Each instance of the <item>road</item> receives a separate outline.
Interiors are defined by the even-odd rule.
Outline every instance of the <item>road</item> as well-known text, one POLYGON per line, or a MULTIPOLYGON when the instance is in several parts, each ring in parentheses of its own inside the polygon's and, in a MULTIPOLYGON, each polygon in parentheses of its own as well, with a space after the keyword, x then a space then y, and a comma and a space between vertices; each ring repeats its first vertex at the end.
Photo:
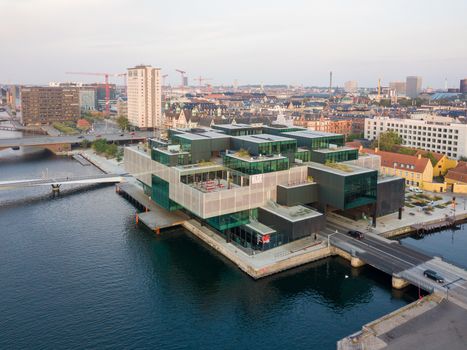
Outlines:
POLYGON ((125 133, 121 137, 122 133, 103 134, 99 137, 93 134, 88 135, 64 136, 40 136, 5 139, 0 139, 0 148, 20 147, 29 146, 35 146, 57 144, 79 144, 84 140, 93 141, 102 138, 112 141, 120 142, 129 141, 142 140, 153 135, 152 131, 135 132, 133 136, 129 133, 125 133))
POLYGON ((362 240, 355 239, 347 234, 348 228, 337 224, 328 222, 326 228, 321 232, 328 237, 331 244, 359 258, 368 264, 384 272, 401 278, 429 292, 437 292, 450 297, 449 300, 466 309, 467 309, 467 271, 450 263, 443 261, 441 257, 434 257, 411 248, 406 247, 402 245, 397 241, 392 241, 366 233, 362 240), (445 283, 439 283, 424 276, 424 271, 428 269, 434 270, 444 278, 445 283))
POLYGON ((328 222, 327 226, 323 233, 330 236, 330 243, 360 258, 370 265, 383 271, 390 274, 398 273, 407 269, 411 268, 431 259, 432 257, 401 245, 396 241, 389 241, 373 237, 367 233, 362 240, 355 239, 346 234, 348 228, 332 223, 328 222))

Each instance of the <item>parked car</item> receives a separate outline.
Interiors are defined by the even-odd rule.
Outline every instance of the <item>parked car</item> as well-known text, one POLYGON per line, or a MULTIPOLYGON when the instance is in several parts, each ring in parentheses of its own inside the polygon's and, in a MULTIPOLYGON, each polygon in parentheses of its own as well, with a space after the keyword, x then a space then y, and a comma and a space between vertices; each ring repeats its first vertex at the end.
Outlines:
POLYGON ((348 235, 350 235, 352 237, 360 240, 364 238, 364 236, 362 232, 354 230, 350 230, 349 232, 348 230, 348 235))
POLYGON ((424 276, 435 281, 439 283, 443 283, 445 282, 444 278, 435 271, 428 269, 423 272, 423 274, 424 276))
POLYGON ((85 136, 82 135, 78 136, 78 139, 83 139, 84 137, 85 136))

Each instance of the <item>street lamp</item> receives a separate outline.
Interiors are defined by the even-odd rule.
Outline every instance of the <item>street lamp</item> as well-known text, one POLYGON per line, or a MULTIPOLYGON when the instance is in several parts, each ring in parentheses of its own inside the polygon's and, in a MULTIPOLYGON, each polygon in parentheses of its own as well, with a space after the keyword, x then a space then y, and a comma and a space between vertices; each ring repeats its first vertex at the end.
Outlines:
POLYGON ((330 247, 330 237, 338 233, 338 232, 337 228, 336 231, 333 233, 328 235, 327 237, 328 245, 326 246, 330 247))

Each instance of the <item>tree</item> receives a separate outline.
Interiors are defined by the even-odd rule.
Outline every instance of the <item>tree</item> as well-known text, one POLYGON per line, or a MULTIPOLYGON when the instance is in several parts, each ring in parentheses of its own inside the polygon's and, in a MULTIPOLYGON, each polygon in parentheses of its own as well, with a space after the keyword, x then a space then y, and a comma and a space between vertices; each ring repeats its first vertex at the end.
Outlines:
POLYGON ((107 146, 107 140, 105 139, 98 139, 93 142, 93 147, 97 153, 102 153, 106 152, 107 146))
POLYGON ((372 144, 373 149, 374 148, 378 147, 380 150, 385 151, 390 151, 390 152, 394 150, 395 146, 403 144, 402 143, 402 137, 400 136, 395 132, 391 130, 386 132, 380 133, 379 138, 374 140, 372 144))
POLYGON ((123 116, 121 116, 116 119, 118 120, 116 120, 119 127, 122 131, 129 129, 129 122, 127 118, 123 116))

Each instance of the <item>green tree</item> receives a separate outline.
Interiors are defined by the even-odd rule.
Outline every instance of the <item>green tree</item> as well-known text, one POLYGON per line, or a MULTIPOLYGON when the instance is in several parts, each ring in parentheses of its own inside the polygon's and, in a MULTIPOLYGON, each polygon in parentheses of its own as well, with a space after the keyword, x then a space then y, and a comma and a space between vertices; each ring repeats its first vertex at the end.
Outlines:
POLYGON ((432 165, 435 166, 437 162, 436 158, 435 157, 431 152, 428 152, 424 154, 423 153, 422 157, 427 158, 431 161, 432 165))
POLYGON ((91 142, 89 140, 85 139, 81 142, 81 147, 84 148, 89 148, 91 146, 91 142))
POLYGON ((364 134, 362 133, 357 133, 355 134, 349 134, 346 139, 346 142, 350 142, 355 140, 356 139, 360 139, 364 137, 364 134))
POLYGON ((98 153, 105 153, 107 148, 107 140, 105 139, 98 139, 93 142, 93 146, 94 150, 98 153))
POLYGON ((385 151, 393 151, 398 144, 399 146, 402 142, 402 137, 400 136, 395 132, 391 130, 386 132, 380 133, 379 138, 373 141, 372 146, 374 148, 378 147, 380 150, 385 151))
POLYGON ((116 120, 119 127, 122 131, 129 129, 129 122, 127 118, 123 116, 121 116, 116 119, 118 120, 116 120))

